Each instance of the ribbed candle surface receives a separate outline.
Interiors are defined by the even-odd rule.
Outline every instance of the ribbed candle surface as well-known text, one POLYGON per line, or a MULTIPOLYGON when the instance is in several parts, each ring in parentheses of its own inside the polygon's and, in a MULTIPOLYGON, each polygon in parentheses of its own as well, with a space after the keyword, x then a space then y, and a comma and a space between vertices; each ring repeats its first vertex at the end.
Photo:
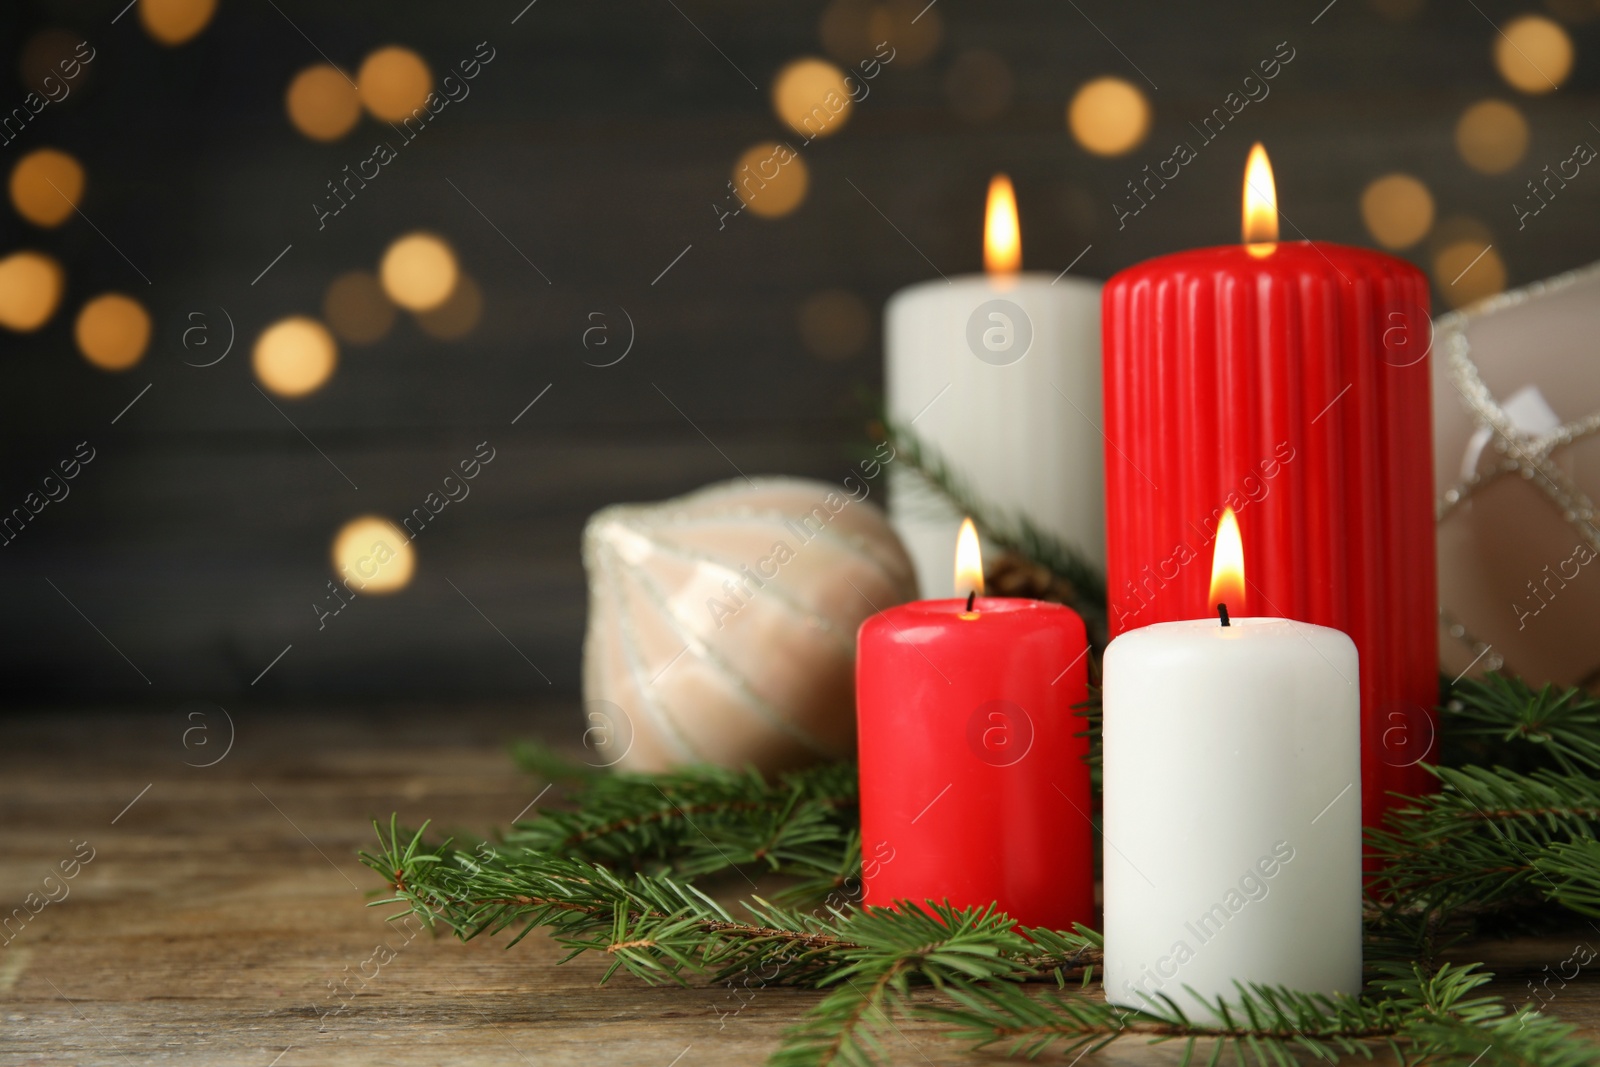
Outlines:
POLYGON ((1378 252, 1316 242, 1284 242, 1262 257, 1259 246, 1230 246, 1178 253, 1142 263, 1111 278, 1103 292, 1103 328, 1108 580, 1112 635, 1154 623, 1205 617, 1215 525, 1226 505, 1238 513, 1246 559, 1247 602, 1234 613, 1283 617, 1343 630, 1359 648, 1361 667, 1363 822, 1376 825, 1393 791, 1424 792, 1431 779, 1415 765, 1434 756, 1438 662, 1427 280, 1414 266, 1378 252))

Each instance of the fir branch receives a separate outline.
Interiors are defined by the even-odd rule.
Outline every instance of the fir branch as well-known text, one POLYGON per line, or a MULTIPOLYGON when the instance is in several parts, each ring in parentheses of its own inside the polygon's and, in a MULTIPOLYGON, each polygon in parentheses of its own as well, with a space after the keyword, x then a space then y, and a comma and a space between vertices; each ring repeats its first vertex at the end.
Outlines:
POLYGON ((1086 1055, 1128 1035, 1159 1042, 1182 1041, 1180 1067, 1187 1067, 1203 1054, 1210 1065, 1227 1055, 1238 1063, 1277 1067, 1301 1062, 1300 1052, 1330 1063, 1349 1054, 1371 1059, 1375 1050, 1388 1050, 1401 1064, 1511 1065, 1570 1067, 1594 1063, 1595 1046, 1574 1036, 1576 1028, 1533 1012, 1510 1012, 1502 1000, 1476 992, 1494 976, 1476 967, 1447 965, 1431 973, 1413 965, 1372 983, 1365 998, 1329 997, 1264 986, 1239 987, 1232 998, 1209 1001, 1205 1012, 1187 1012, 1171 1001, 1136 1010, 1115 1006, 1083 993, 1037 996, 1018 985, 1001 982, 957 984, 946 991, 953 1006, 927 1006, 918 1013, 953 1026, 952 1036, 980 1047, 1002 1044, 1010 1055, 1034 1057, 1056 1045, 1066 1054, 1086 1055))
POLYGON ((1600 771, 1600 700, 1576 687, 1560 690, 1548 684, 1537 690, 1518 678, 1492 673, 1481 679, 1467 679, 1456 685, 1441 715, 1441 731, 1450 745, 1448 763, 1504 766, 1526 772, 1548 767, 1571 774, 1600 771))
MULTIPOLYGON (((828 765, 786 774, 771 783, 753 769, 737 772, 701 765, 663 774, 608 773, 586 782, 577 809, 541 808, 532 820, 521 822, 504 836, 504 846, 544 854, 586 859, 620 870, 670 871, 683 876, 704 875, 748 864, 808 879, 800 893, 838 887, 849 877, 859 852, 856 836, 857 777, 852 765, 828 765)), ((550 763, 539 748, 525 745, 520 751, 523 761, 546 769, 550 763)))
POLYGON ((909 426, 882 419, 883 431, 895 449, 897 460, 950 500, 956 509, 971 517, 990 546, 1010 550, 1043 567, 1074 590, 1069 604, 1103 633, 1107 616, 1106 576, 1076 547, 1066 543, 1019 513, 1011 514, 990 505, 952 469, 944 457, 916 436, 909 426))

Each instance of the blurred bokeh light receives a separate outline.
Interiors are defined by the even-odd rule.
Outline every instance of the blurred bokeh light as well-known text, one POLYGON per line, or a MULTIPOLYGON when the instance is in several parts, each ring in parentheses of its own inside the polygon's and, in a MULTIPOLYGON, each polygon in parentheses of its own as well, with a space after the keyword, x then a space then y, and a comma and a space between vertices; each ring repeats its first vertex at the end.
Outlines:
POLYGON ((57 262, 44 254, 32 251, 18 251, 0 259, 0 326, 16 332, 29 332, 37 329, 50 319, 60 302, 64 285, 64 273, 57 262))
POLYGON ((398 239, 390 245, 382 257, 379 274, 384 291, 394 303, 414 312, 430 310, 444 304, 456 286, 459 270, 454 252, 444 240, 430 233, 416 232, 398 239))
POLYGON ((1374 240, 1393 251, 1410 247, 1425 237, 1433 223, 1435 211, 1433 197, 1424 183, 1409 174, 1396 173, 1384 176, 1371 182, 1363 192, 1360 204, 1363 221, 1374 240))
POLYGON ((73 215, 85 188, 85 174, 81 165, 70 155, 57 149, 41 148, 24 155, 14 166, 10 177, 9 190, 13 205, 24 218, 38 226, 57 227, 73 215))
POLYGON ((778 117, 803 137, 810 138, 830 136, 840 130, 849 119, 852 101, 843 71, 828 61, 812 57, 794 60, 781 69, 774 80, 772 94, 774 109, 778 117))
POLYGON ((331 549, 332 562, 340 584, 359 594, 384 594, 397 592, 409 584, 415 569, 415 555, 411 540, 391 521, 375 515, 366 515, 348 521, 336 534, 331 549))
POLYGON ((400 46, 388 46, 374 51, 362 62, 357 79, 360 97, 366 107, 376 118, 387 121, 397 121, 410 117, 423 103, 432 88, 432 76, 425 62, 414 51, 400 46))
POLYGON ((138 0, 138 12, 140 20, 148 34, 159 43, 170 46, 182 44, 197 36, 207 25, 215 13, 218 0, 138 0))
POLYGON ((1542 94, 1554 91, 1566 80, 1572 70, 1574 51, 1572 41, 1564 29, 1552 19, 1536 15, 1525 15, 1512 20, 1501 27, 1494 43, 1494 62, 1502 77, 1512 87, 1529 94, 1542 94))
POLYGON ((425 333, 439 340, 456 340, 466 336, 476 327, 482 315, 484 304, 482 290, 469 274, 461 273, 451 293, 443 303, 429 310, 413 313, 418 325, 425 333))
POLYGON ((148 346, 152 329, 150 315, 138 301, 119 293, 108 293, 90 300, 80 311, 74 327, 75 340, 82 355, 92 364, 104 370, 121 371, 136 365, 142 358, 148 346))
POLYGON ((1149 132, 1151 109, 1142 91, 1124 79, 1107 76, 1089 81, 1079 88, 1067 108, 1067 124, 1077 142, 1091 153, 1103 156, 1121 155, 1138 146, 1149 132))
POLYGON ((1500 174, 1515 166, 1527 152, 1530 134, 1527 122, 1516 107, 1503 101, 1490 99, 1467 107, 1458 121, 1455 132, 1455 142, 1462 159, 1473 169, 1485 174, 1500 174))
POLYGON ((736 193, 754 215, 770 218, 782 217, 796 210, 805 199, 809 183, 808 170, 803 160, 788 147, 774 142, 763 142, 752 147, 740 156, 734 166, 731 177, 736 193))
POLYGON ((275 323, 262 332, 255 344, 252 359, 254 373, 265 388, 283 397, 294 398, 313 392, 327 381, 337 365, 337 345, 331 334, 320 322, 305 316, 291 316, 275 323))
POLYGON ((874 320, 873 314, 861 298, 848 290, 831 289, 811 294, 800 306, 798 317, 799 332, 803 344, 810 353, 824 360, 842 360, 860 354, 870 338, 874 320))
POLYGON ((332 141, 343 137, 354 127, 361 115, 361 101, 357 88, 343 72, 328 64, 317 64, 301 70, 291 82, 287 91, 285 105, 292 124, 305 136, 317 141, 332 141))
POLYGON ((351 344, 362 345, 374 343, 387 335, 395 322, 397 311, 375 276, 369 272, 359 270, 342 273, 330 283, 324 295, 323 312, 329 326, 339 339, 351 344))

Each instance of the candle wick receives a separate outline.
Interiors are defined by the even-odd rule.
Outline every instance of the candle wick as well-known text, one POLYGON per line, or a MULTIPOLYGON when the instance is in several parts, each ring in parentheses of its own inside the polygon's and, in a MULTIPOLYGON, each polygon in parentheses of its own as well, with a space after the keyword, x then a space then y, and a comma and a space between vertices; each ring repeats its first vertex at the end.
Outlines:
POLYGON ((972 612, 976 594, 975 589, 974 591, 970 591, 967 599, 965 611, 968 613, 972 612))
POLYGON ((1229 614, 1227 607, 1225 603, 1218 603, 1217 609, 1222 627, 1227 627, 1231 626, 1229 614))

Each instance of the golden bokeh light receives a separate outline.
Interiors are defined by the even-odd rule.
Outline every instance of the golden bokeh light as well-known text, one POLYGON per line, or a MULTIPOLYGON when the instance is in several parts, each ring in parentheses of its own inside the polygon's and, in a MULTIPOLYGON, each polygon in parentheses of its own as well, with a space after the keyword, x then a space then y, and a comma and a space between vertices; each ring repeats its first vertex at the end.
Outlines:
POLYGON ((340 275, 326 289, 323 304, 324 316, 333 332, 344 342, 359 345, 374 343, 388 334, 397 316, 396 308, 386 295, 376 277, 369 272, 357 270, 340 275))
POLYGON ((337 584, 357 594, 385 594, 399 591, 409 584, 415 570, 415 554, 410 538, 391 521, 380 516, 366 515, 351 520, 339 529, 330 548, 337 584))
POLYGON ((1552 92, 1566 80, 1572 69, 1574 52, 1572 41, 1565 30, 1555 21, 1540 15, 1523 15, 1500 27, 1494 43, 1494 62, 1502 77, 1514 88, 1529 94, 1542 94, 1552 92))
POLYGON ((942 17, 937 9, 923 0, 890 0, 883 2, 868 0, 833 0, 822 12, 819 29, 824 48, 841 63, 854 67, 865 61, 891 62, 898 69, 912 69, 925 63, 936 51, 943 35, 942 17))
POLYGON ((1505 264, 1493 247, 1474 237, 1445 244, 1433 258, 1433 273, 1436 286, 1452 308, 1459 308, 1504 291, 1508 279, 1505 264))
POLYGON ((139 0, 138 7, 140 20, 148 34, 159 43, 170 46, 181 45, 199 34, 213 18, 217 4, 216 0, 139 0))
POLYGON ((35 33, 24 46, 18 61, 18 72, 24 87, 50 99, 52 106, 69 104, 79 96, 92 81, 93 64, 83 62, 79 53, 93 55, 92 46, 87 45, 83 34, 52 26, 35 33))
POLYGON ((291 122, 304 136, 319 141, 333 141, 345 136, 355 125, 361 114, 361 101, 357 89, 343 72, 328 64, 315 64, 300 71, 291 82, 286 94, 285 106, 291 122))
POLYGON ((944 78, 944 89, 951 108, 959 118, 974 124, 999 118, 1009 107, 1015 90, 1015 78, 1010 68, 1000 56, 986 49, 971 49, 961 53, 953 61, 944 78))
POLYGON ((806 195, 809 183, 808 171, 802 159, 788 146, 767 141, 749 148, 734 165, 731 179, 736 192, 749 211, 761 217, 774 218, 789 214, 799 207, 806 195))
POLYGON ((1107 75, 1090 81, 1081 86, 1067 107, 1067 125, 1075 139, 1089 152, 1103 156, 1121 155, 1138 146, 1148 134, 1152 110, 1142 91, 1126 80, 1107 75))
POLYGON ((117 371, 128 369, 139 362, 147 349, 151 333, 151 319, 142 305, 128 296, 117 293, 108 293, 90 300, 79 312, 74 329, 75 340, 82 355, 92 364, 102 369, 117 371))
POLYGON ((1485 174, 1501 174, 1515 166, 1526 155, 1530 137, 1528 123, 1516 107, 1506 102, 1490 99, 1472 105, 1465 110, 1458 121, 1455 132, 1456 147, 1463 160, 1473 169, 1485 174))
POLYGON ((411 311, 425 311, 438 307, 448 299, 456 286, 460 272, 454 252, 443 239, 427 232, 415 232, 398 239, 390 245, 382 258, 379 274, 384 291, 393 302, 411 311))
POLYGON ((85 188, 85 171, 72 155, 52 148, 41 148, 28 153, 17 162, 11 173, 9 187, 10 197, 18 213, 30 222, 43 227, 58 226, 73 215, 85 188))
POLYGON ((16 332, 31 332, 49 320, 59 304, 64 286, 64 273, 55 260, 34 251, 18 251, 0 259, 0 326, 16 332))
POLYGON ((813 356, 830 361, 847 359, 860 353, 870 338, 874 319, 866 303, 854 293, 840 289, 831 289, 812 294, 799 306, 798 327, 802 343, 813 356))
POLYGON ((360 68, 357 79, 361 101, 374 116, 384 121, 397 121, 411 116, 415 110, 421 107, 432 88, 432 76, 425 62, 412 50, 398 46, 387 46, 370 53, 360 68))
POLYGON ((778 117, 800 135, 808 139, 832 135, 844 126, 849 119, 852 103, 844 72, 832 63, 819 58, 807 57, 792 61, 781 69, 774 80, 772 95, 774 109, 778 117))
POLYGON ((439 340, 456 340, 467 335, 476 327, 482 315, 484 304, 482 290, 469 275, 462 273, 449 297, 437 307, 427 311, 415 313, 417 324, 425 333, 439 340))
POLYGON ((1361 197, 1360 208, 1363 220, 1369 233, 1383 247, 1394 250, 1407 248, 1421 240, 1432 226, 1435 212, 1433 197, 1425 184, 1411 175, 1396 173, 1377 178, 1367 186, 1361 197))
POLYGON ((320 322, 305 316, 291 316, 278 321, 262 332, 255 343, 252 358, 253 371, 265 388, 281 396, 295 398, 314 391, 325 383, 336 367, 338 354, 335 339, 320 322))

